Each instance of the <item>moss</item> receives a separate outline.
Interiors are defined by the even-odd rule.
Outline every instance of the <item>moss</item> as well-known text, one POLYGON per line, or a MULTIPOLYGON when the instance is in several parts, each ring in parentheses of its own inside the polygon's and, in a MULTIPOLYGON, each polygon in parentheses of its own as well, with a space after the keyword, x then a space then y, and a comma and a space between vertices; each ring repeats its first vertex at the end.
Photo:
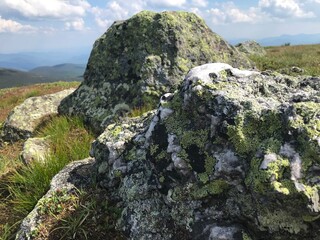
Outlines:
POLYGON ((246 232, 242 231, 242 240, 252 240, 252 239, 246 232))
POLYGON ((282 178, 282 175, 286 167, 287 169, 290 165, 290 163, 288 159, 282 158, 278 156, 277 160, 272 162, 268 164, 268 167, 266 171, 267 174, 269 178, 273 177, 277 180, 282 178))
POLYGON ((277 181, 274 181, 271 183, 275 191, 276 191, 285 195, 289 195, 290 193, 289 189, 283 186, 282 183, 281 183, 277 181))
POLYGON ((118 136, 122 131, 123 130, 121 126, 118 125, 113 128, 109 130, 109 134, 110 133, 113 138, 114 136, 114 138, 118 136))
POLYGON ((186 149, 187 148, 194 144, 198 146, 201 150, 204 150, 205 146, 206 143, 208 138, 208 134, 209 134, 207 129, 200 129, 202 130, 192 131, 184 131, 181 137, 181 146, 186 149))
POLYGON ((293 118, 288 121, 288 127, 293 133, 296 138, 297 144, 297 148, 301 155, 303 160, 303 169, 305 170, 314 163, 320 163, 320 149, 317 140, 320 136, 320 120, 315 117, 319 115, 320 103, 308 102, 302 102, 300 103, 294 103, 294 109, 296 114, 293 118))
POLYGON ((168 157, 168 153, 164 150, 160 151, 155 157, 156 161, 161 162, 159 161, 163 161, 163 159, 167 159, 168 157))
POLYGON ((289 213, 282 210, 275 211, 273 212, 265 209, 264 211, 260 213, 259 220, 260 224, 271 232, 285 231, 286 232, 293 234, 297 234, 304 230, 304 233, 307 229, 307 226, 303 221, 302 217, 296 216, 291 216, 289 213))
POLYGON ((282 122, 279 113, 273 112, 274 111, 263 112, 260 114, 254 113, 249 111, 243 115, 240 115, 236 117, 234 125, 228 125, 228 135, 231 141, 234 145, 237 152, 241 155, 248 155, 253 154, 261 147, 266 143, 271 146, 268 148, 278 148, 282 139, 281 138, 283 129, 282 128, 282 122), (264 142, 267 138, 268 142, 264 142))
POLYGON ((201 187, 198 186, 194 186, 193 192, 191 193, 194 198, 196 199, 200 199, 208 196, 209 195, 217 195, 221 194, 227 190, 229 189, 229 185, 227 181, 220 179, 216 179, 218 180, 214 180, 205 185, 201 187))
POLYGON ((259 168, 261 164, 262 160, 257 158, 253 158, 251 161, 250 165, 249 169, 250 168, 249 172, 246 178, 245 179, 245 183, 247 187, 253 189, 255 192, 262 193, 266 192, 267 186, 268 188, 268 183, 269 177, 266 171, 261 171, 259 168))
POLYGON ((150 147, 150 153, 151 155, 155 155, 157 153, 159 146, 158 144, 151 144, 150 147))
POLYGON ((268 189, 274 190, 278 192, 286 195, 290 194, 290 189, 292 192, 292 185, 285 180, 281 182, 284 171, 290 167, 289 159, 285 159, 278 156, 277 160, 268 164, 267 170, 261 170, 260 167, 262 160, 254 157, 251 161, 250 168, 249 172, 245 180, 245 184, 249 187, 252 187, 255 191, 263 194, 267 192, 268 189))
POLYGON ((198 177, 201 183, 202 182, 204 184, 206 184, 209 180, 208 174, 206 173, 202 173, 198 174, 198 177))

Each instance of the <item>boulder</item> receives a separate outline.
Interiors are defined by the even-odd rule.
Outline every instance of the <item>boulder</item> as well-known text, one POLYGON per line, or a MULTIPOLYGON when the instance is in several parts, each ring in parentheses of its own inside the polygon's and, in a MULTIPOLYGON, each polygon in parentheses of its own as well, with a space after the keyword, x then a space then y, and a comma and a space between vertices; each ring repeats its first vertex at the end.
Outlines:
POLYGON ((320 208, 319 204, 320 170, 320 108, 319 79, 304 77, 292 77, 275 73, 240 70, 223 63, 213 63, 192 68, 176 93, 162 95, 157 112, 145 115, 138 119, 115 123, 106 128, 105 132, 94 142, 91 151, 97 162, 96 170, 98 183, 109 191, 110 197, 122 205, 122 214, 118 222, 118 228, 124 232, 129 239, 152 239, 156 240, 179 239, 319 239, 320 229, 319 220, 320 208))
POLYGON ((161 95, 175 89, 183 79, 185 75, 191 68, 205 63, 221 61, 226 62, 236 67, 252 67, 251 61, 210 29, 203 20, 193 13, 181 12, 168 12, 156 13, 144 10, 125 21, 117 21, 95 42, 87 66, 84 76, 84 80, 78 89, 71 95, 63 100, 59 108, 59 113, 82 115, 100 134, 108 124, 118 117, 125 115, 133 109, 138 108, 151 109, 155 108, 161 95))
POLYGON ((95 162, 93 158, 88 158, 83 160, 73 162, 69 164, 63 169, 53 178, 51 182, 49 191, 40 199, 34 209, 23 220, 19 228, 19 230, 16 236, 15 240, 38 239, 48 239, 37 236, 38 233, 43 224, 49 224, 45 222, 45 214, 47 214, 46 209, 53 206, 57 208, 60 207, 54 205, 59 201, 67 201, 71 199, 73 194, 77 193, 80 190, 78 189, 85 190, 92 186, 93 179, 92 176, 94 162, 95 162))
POLYGON ((49 143, 48 138, 30 138, 25 141, 22 152, 21 153, 21 157, 22 161, 26 164, 29 164, 34 161, 44 161, 49 154, 50 152, 50 147, 49 143))
POLYGON ((67 89, 69 90, 64 90, 57 93, 36 97, 32 97, 27 99, 21 104, 15 107, 11 112, 7 118, 2 129, 1 138, 6 141, 12 142, 21 139, 26 139, 33 136, 34 132, 45 119, 58 113, 58 106, 63 99, 74 91, 76 89, 67 89))
POLYGON ((266 55, 266 51, 265 51, 264 47, 263 47, 258 43, 257 42, 252 40, 249 40, 242 43, 237 44, 235 47, 236 47, 238 51, 242 52, 248 55, 255 55, 262 56, 266 55))

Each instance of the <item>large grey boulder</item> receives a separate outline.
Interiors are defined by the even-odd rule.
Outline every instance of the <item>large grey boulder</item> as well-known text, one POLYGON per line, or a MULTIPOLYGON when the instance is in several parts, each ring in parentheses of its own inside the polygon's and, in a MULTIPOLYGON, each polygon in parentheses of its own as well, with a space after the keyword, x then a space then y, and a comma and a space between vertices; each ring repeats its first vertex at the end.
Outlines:
POLYGON ((93 145, 92 153, 97 161, 97 181, 108 190, 110 198, 118 202, 122 207, 122 214, 117 227, 126 234, 129 239, 152 239, 156 240, 177 239, 245 239, 263 240, 272 239, 319 239, 320 230, 319 219, 320 210, 319 199, 320 177, 320 107, 319 78, 299 77, 291 77, 270 72, 259 72, 236 69, 227 64, 208 64, 191 69, 179 90, 172 94, 163 95, 156 113, 142 117, 139 122, 128 119, 124 124, 120 122, 109 126, 93 145))
POLYGON ((181 12, 168 12, 156 13, 148 11, 143 11, 124 21, 115 22, 94 44, 87 66, 81 86, 71 95, 63 100, 59 108, 59 113, 82 115, 94 127, 97 132, 101 133, 107 125, 117 118, 126 114, 136 108, 151 109, 155 108, 161 95, 176 88, 182 80, 185 75, 191 68, 205 63, 221 61, 226 62, 236 67, 252 67, 252 64, 245 55, 240 53, 209 28, 202 19, 193 13, 181 12))
POLYGON ((6 141, 12 142, 21 139, 26 139, 33 136, 34 132, 41 123, 49 117, 58 114, 58 107, 62 99, 71 94, 75 89, 69 89, 55 93, 37 97, 32 97, 27 99, 21 104, 15 107, 11 112, 7 118, 2 129, 1 138, 6 141))

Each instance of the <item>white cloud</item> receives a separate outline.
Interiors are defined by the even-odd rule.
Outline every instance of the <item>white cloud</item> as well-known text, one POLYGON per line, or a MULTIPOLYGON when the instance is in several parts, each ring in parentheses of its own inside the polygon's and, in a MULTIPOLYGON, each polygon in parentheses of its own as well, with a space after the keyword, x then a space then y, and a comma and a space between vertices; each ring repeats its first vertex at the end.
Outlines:
POLYGON ((231 2, 227 2, 229 3, 223 4, 218 8, 214 8, 207 10, 209 14, 208 18, 210 18, 214 24, 236 23, 253 23, 259 20, 261 18, 260 17, 257 13, 258 9, 254 8, 251 8, 245 11, 238 8, 231 2))
POLYGON ((62 20, 75 18, 79 17, 83 17, 88 9, 90 8, 90 4, 85 0, 2 0, 0 11, 7 14, 11 14, 17 17, 30 18, 30 19, 49 18, 60 19, 62 20))
POLYGON ((24 25, 18 22, 11 20, 3 19, 0 15, 0 33, 7 32, 15 33, 18 32, 31 32, 37 29, 29 25, 24 25))
MULTIPOLYGON (((182 7, 186 2, 186 0, 160 0, 162 1, 156 0, 150 0, 146 1, 146 3, 150 3, 156 6, 163 7, 182 7)), ((203 2, 204 1, 200 0, 201 1, 203 2)), ((198 1, 199 1, 199 0, 195 0, 198 1)))
POLYGON ((85 24, 83 19, 81 18, 75 20, 70 22, 66 22, 65 25, 66 30, 71 30, 80 31, 85 29, 85 24))
POLYGON ((208 3, 208 1, 204 0, 192 0, 192 4, 196 6, 197 7, 207 7, 208 3))
POLYGON ((298 2, 300 1, 294 0, 260 0, 259 2, 259 6, 260 10, 276 18, 282 19, 291 18, 310 18, 315 17, 315 14, 311 11, 307 11, 302 8, 302 4, 298 2))
POLYGON ((124 0, 116 0, 109 2, 106 7, 107 8, 103 8, 93 7, 91 10, 95 18, 95 20, 99 27, 103 28, 107 28, 108 27, 116 20, 122 20, 126 19, 142 10, 143 10, 146 5, 145 1, 141 0, 138 0, 131 4, 128 4, 128 1, 124 0))

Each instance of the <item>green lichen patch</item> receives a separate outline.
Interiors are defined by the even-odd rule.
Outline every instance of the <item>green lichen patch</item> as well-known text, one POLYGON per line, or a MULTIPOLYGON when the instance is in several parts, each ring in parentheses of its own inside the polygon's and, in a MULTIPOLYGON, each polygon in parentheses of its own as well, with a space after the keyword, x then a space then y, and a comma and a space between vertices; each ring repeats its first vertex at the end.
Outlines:
POLYGON ((213 180, 203 186, 194 186, 193 192, 191 194, 193 198, 198 199, 204 198, 209 196, 210 195, 217 195, 221 194, 230 188, 230 186, 227 181, 220 179, 216 179, 218 180, 213 180))
POLYGON ((265 111, 260 114, 252 112, 248 112, 242 115, 238 115, 235 120, 235 125, 228 125, 228 135, 236 150, 238 154, 245 155, 250 155, 255 154, 258 149, 262 147, 266 147, 270 149, 278 148, 280 142, 282 142, 283 123, 281 119, 281 115, 273 111, 265 111))

